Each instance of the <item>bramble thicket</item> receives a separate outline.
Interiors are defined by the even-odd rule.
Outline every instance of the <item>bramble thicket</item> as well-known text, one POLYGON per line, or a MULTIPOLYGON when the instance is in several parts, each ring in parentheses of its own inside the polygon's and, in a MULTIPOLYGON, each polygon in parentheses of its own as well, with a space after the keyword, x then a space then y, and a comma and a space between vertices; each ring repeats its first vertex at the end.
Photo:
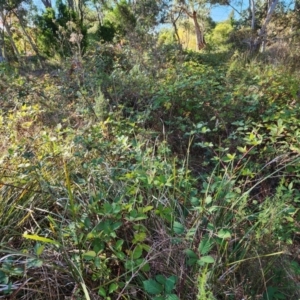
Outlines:
POLYGON ((298 0, 288 6, 286 2, 250 0, 248 8, 230 1, 212 0, 74 1, 0 0, 0 299, 78 299, 231 300, 253 299, 276 300, 300 298, 300 30, 300 5, 298 0), (233 8, 226 21, 218 22, 210 17, 212 8, 218 5, 228 6, 233 8))

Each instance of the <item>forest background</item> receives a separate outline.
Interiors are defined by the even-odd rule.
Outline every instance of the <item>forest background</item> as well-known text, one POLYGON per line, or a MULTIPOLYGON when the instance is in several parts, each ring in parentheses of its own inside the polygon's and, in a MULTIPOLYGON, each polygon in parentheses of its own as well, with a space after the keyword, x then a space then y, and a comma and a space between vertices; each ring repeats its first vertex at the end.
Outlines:
POLYGON ((299 208, 300 198, 300 21, 299 0, 289 3, 276 0, 251 0, 245 5, 227 0, 148 0, 138 1, 74 0, 62 1, 0 0, 0 284, 0 299, 136 299, 175 300, 252 299, 275 300, 300 298, 299 208), (220 5, 231 11, 224 21, 213 17, 211 8, 220 5))

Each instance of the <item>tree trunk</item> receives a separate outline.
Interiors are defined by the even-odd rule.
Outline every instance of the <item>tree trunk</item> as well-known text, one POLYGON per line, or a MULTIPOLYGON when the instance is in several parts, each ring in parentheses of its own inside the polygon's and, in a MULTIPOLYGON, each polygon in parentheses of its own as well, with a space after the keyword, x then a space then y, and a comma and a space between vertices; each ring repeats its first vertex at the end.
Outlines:
POLYGON ((200 50, 204 48, 206 44, 204 38, 203 30, 201 28, 199 24, 197 19, 197 15, 196 11, 193 11, 193 14, 189 16, 193 19, 195 29, 196 39, 196 50, 200 50))
POLYGON ((251 28, 253 32, 255 29, 255 0, 249 0, 250 7, 251 13, 251 28))
POLYGON ((296 19, 296 24, 295 24, 297 28, 300 28, 300 0, 295 0, 294 13, 295 11, 296 19))
POLYGON ((1 35, 0 46, 0 58, 1 62, 5 61, 5 50, 4 35, 4 29, 0 30, 1 35))
POLYGON ((5 61, 5 59, 2 53, 2 45, 0 45, 0 63, 5 61))
POLYGON ((75 11, 75 5, 73 0, 69 0, 67 1, 68 3, 68 7, 73 11, 75 11))
POLYGON ((197 13, 194 9, 193 13, 189 13, 189 12, 185 7, 181 7, 181 8, 189 17, 193 19, 194 26, 195 30, 196 40, 196 52, 198 49, 198 51, 202 49, 206 46, 206 42, 205 42, 203 29, 200 26, 197 17, 197 13))
POLYGON ((46 8, 52 8, 51 0, 42 0, 42 2, 46 8))
POLYGON ((275 9, 278 2, 278 0, 272 0, 272 1, 269 5, 266 18, 261 28, 258 33, 257 37, 256 38, 251 44, 251 51, 254 52, 258 51, 258 50, 263 53, 265 50, 267 39, 267 27, 270 21, 275 9))
POLYGON ((0 16, 2 20, 4 28, 5 28, 7 34, 9 39, 15 55, 16 56, 19 63, 21 63, 20 54, 14 42, 11 31, 10 32, 10 27, 7 23, 6 20, 6 16, 5 16, 3 11, 0 11, 0 16))
POLYGON ((271 19, 273 13, 278 2, 278 0, 273 0, 270 5, 269 7, 265 21, 259 32, 258 37, 258 44, 260 47, 260 51, 262 52, 266 51, 265 50, 266 41, 267 27, 271 19))
POLYGON ((77 0, 78 11, 80 19, 81 24, 83 24, 84 16, 84 11, 83 7, 84 5, 83 0, 77 0))
POLYGON ((174 33, 178 43, 180 46, 181 48, 181 44, 180 37, 178 31, 177 25, 176 23, 179 17, 180 17, 181 11, 180 11, 176 19, 175 20, 173 14, 171 14, 171 21, 174 29, 174 33))
POLYGON ((43 62, 39 54, 38 48, 36 46, 30 36, 27 32, 24 25, 22 20, 20 16, 15 12, 14 13, 17 18, 18 18, 20 26, 21 26, 23 32, 32 48, 36 54, 40 63, 40 65, 43 69, 45 67, 43 62))

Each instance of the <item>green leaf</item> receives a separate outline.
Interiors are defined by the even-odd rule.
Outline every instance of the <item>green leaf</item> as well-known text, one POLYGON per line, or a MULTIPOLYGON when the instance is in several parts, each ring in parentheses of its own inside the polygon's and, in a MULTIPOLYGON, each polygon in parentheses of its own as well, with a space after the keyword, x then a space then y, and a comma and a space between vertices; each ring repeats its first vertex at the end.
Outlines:
POLYGON ((106 297, 106 292, 104 288, 102 287, 100 287, 98 291, 98 295, 103 296, 101 297, 106 297))
POLYGON ((134 234, 133 243, 135 244, 141 242, 143 242, 146 238, 146 233, 144 232, 138 232, 140 233, 136 233, 134 234))
POLYGON ((113 222, 112 224, 112 228, 114 231, 118 229, 122 224, 122 222, 113 222))
POLYGON ((225 162, 229 162, 234 160, 235 156, 235 154, 233 154, 227 153, 226 156, 227 157, 222 160, 225 162))
POLYGON ((91 227, 91 223, 92 225, 90 218, 88 217, 87 216, 84 220, 84 224, 86 229, 90 229, 91 227))
POLYGON ((133 273, 133 268, 134 270, 136 263, 135 265, 135 261, 130 260, 126 260, 124 265, 127 270, 131 270, 133 273))
POLYGON ((226 239, 231 237, 231 232, 227 229, 221 229, 217 234, 218 237, 224 239, 226 239))
POLYGON ((199 205, 199 201, 200 203, 199 198, 195 197, 191 197, 190 201, 193 206, 195 206, 199 205))
POLYGON ((205 200, 206 205, 207 204, 210 204, 212 201, 212 196, 210 195, 208 195, 205 200))
POLYGON ((242 153, 246 153, 247 151, 247 147, 246 146, 242 147, 238 146, 237 149, 242 153))
POLYGON ((117 241, 114 248, 119 251, 122 249, 122 246, 124 242, 125 241, 121 239, 117 241))
POLYGON ((171 292, 175 287, 177 281, 177 277, 173 275, 173 276, 168 277, 165 281, 165 292, 166 294, 170 294, 171 292))
POLYGON ((147 252, 149 252, 151 248, 152 247, 148 245, 143 243, 144 244, 140 244, 143 249, 147 252))
POLYGON ((111 220, 103 220, 105 221, 101 221, 95 228, 96 231, 103 231, 107 234, 110 234, 119 228, 122 224, 122 222, 114 222, 111 220))
POLYGON ((207 254, 210 250, 212 246, 213 243, 212 242, 208 236, 204 236, 201 241, 199 245, 198 249, 201 255, 203 255, 207 254))
POLYGON ((91 260, 95 258, 96 256, 96 252, 94 251, 88 251, 83 253, 83 258, 87 260, 91 260))
POLYGON ((105 246, 104 242, 99 238, 95 238, 93 242, 92 241, 93 249, 96 253, 100 253, 99 252, 104 250, 105 246))
POLYGON ((39 268, 43 265, 43 261, 39 259, 32 259, 27 262, 27 267, 29 268, 33 267, 31 268, 39 268))
POLYGON ((112 207, 111 203, 106 202, 106 203, 103 204, 103 208, 104 214, 110 214, 112 211, 112 207))
POLYGON ((156 281, 163 285, 165 284, 166 280, 165 276, 158 274, 160 275, 155 276, 156 281))
POLYGON ((148 279, 150 280, 143 281, 143 285, 146 292, 152 295, 156 295, 160 294, 163 290, 163 286, 156 281, 152 279, 148 279))
POLYGON ((125 259, 126 255, 121 251, 117 252, 115 252, 116 257, 120 259, 121 260, 125 259))
POLYGON ((0 284, 8 284, 9 280, 9 278, 4 272, 0 270, 0 284))
POLYGON ((117 290, 118 288, 118 284, 114 282, 110 284, 108 293, 110 294, 117 290))
POLYGON ((37 244, 35 248, 35 252, 37 256, 40 256, 42 253, 45 247, 45 245, 43 245, 37 244))
POLYGON ((31 239, 37 241, 41 241, 41 242, 53 244, 58 246, 60 245, 57 241, 47 238, 42 237, 34 234, 33 235, 27 234, 27 233, 26 231, 23 235, 23 237, 27 239, 31 239))
POLYGON ((135 209, 134 209, 130 211, 129 216, 126 216, 125 219, 129 221, 137 221, 146 219, 149 217, 146 214, 139 212, 135 209))
POLYGON ((133 259, 137 259, 141 257, 142 256, 143 248, 141 245, 137 245, 134 249, 132 253, 132 257, 133 259))
POLYGON ((143 272, 149 272, 150 271, 150 267, 149 263, 145 263, 141 268, 140 270, 143 272))
POLYGON ((153 206, 147 206, 143 208, 142 211, 144 213, 145 213, 153 209, 153 206))
POLYGON ((204 256, 202 257, 201 257, 199 261, 198 261, 200 265, 203 265, 205 263, 209 263, 207 264, 213 263, 215 262, 214 258, 211 256, 204 256))
POLYGON ((180 234, 184 233, 184 226, 180 223, 176 221, 174 221, 173 225, 173 229, 176 234, 180 234))
POLYGON ((185 255, 186 254, 188 259, 187 260, 187 265, 190 266, 191 266, 197 263, 198 259, 198 257, 192 250, 188 249, 186 249, 185 251, 185 255))
POLYGON ((198 259, 194 258, 189 258, 187 261, 187 265, 190 266, 195 265, 198 261, 198 259))
POLYGON ((195 252, 190 249, 186 249, 185 252, 186 255, 190 258, 198 258, 198 257, 195 253, 195 252))
POLYGON ((177 295, 173 294, 170 294, 166 296, 165 300, 180 300, 177 295))

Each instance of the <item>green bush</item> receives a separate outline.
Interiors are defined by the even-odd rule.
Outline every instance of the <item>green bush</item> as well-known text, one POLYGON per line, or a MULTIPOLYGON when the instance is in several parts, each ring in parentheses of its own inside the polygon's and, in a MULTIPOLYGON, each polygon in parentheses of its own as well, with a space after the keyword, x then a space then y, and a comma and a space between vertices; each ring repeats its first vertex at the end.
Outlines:
POLYGON ((38 43, 43 53, 44 53, 48 56, 53 56, 57 53, 61 56, 69 56, 74 53, 83 54, 86 49, 87 43, 87 29, 81 22, 77 13, 71 10, 64 4, 60 0, 57 3, 57 12, 52 8, 47 8, 45 12, 40 16, 36 16, 35 23, 39 31, 38 38, 38 43))

